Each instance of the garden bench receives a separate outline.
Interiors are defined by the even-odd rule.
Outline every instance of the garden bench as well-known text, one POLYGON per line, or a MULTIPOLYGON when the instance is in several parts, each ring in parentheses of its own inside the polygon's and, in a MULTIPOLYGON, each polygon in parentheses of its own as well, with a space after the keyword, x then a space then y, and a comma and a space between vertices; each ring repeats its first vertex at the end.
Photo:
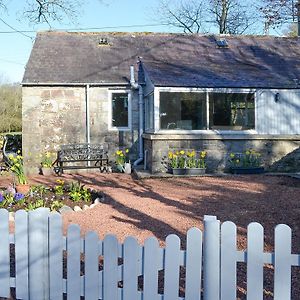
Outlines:
POLYGON ((104 149, 104 145, 98 144, 85 144, 74 144, 62 145, 60 150, 57 153, 57 158, 53 164, 55 173, 61 175, 64 170, 87 169, 98 168, 101 172, 108 171, 109 163, 108 152, 104 149))

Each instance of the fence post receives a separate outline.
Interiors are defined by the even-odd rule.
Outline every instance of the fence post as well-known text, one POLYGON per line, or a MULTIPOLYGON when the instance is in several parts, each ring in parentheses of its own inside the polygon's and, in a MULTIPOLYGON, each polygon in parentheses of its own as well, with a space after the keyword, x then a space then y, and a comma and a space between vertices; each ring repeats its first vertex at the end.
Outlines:
POLYGON ((214 216, 204 216, 204 228, 203 251, 203 274, 204 300, 220 300, 220 221, 214 216))
POLYGON ((45 208, 40 208, 29 212, 28 215, 29 247, 29 299, 49 300, 49 267, 48 258, 49 254, 48 245, 48 227, 49 209, 45 208))

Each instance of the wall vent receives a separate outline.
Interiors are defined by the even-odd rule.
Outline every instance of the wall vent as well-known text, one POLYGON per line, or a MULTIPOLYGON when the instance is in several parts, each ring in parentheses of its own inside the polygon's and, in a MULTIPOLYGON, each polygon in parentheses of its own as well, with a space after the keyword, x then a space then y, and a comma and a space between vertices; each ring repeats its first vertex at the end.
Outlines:
POLYGON ((108 42, 107 38, 100 38, 98 42, 98 45, 108 45, 108 42))
POLYGON ((216 42, 218 48, 228 48, 229 46, 228 41, 224 38, 220 39, 217 39, 216 42))

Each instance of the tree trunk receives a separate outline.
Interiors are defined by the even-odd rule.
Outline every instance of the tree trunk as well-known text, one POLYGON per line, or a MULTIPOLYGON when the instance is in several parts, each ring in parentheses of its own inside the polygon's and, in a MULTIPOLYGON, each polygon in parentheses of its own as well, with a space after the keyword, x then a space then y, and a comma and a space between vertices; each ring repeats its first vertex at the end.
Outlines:
POLYGON ((297 14, 298 28, 298 36, 300 36, 300 0, 298 0, 297 7, 297 14))
POLYGON ((227 0, 222 0, 221 16, 220 21, 220 34, 225 34, 226 32, 226 27, 227 11, 227 0))

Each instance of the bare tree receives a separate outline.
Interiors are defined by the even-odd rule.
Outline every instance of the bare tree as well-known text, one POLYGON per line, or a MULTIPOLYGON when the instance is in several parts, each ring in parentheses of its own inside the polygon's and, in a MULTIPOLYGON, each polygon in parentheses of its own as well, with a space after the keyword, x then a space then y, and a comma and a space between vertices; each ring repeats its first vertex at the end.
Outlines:
POLYGON ((260 9, 264 16, 265 20, 265 25, 266 29, 279 27, 284 24, 294 22, 298 22, 298 29, 300 32, 300 0, 265 0, 260 7, 260 9))
MULTIPOLYGON (((78 15, 83 5, 88 0, 26 0, 21 13, 29 22, 34 24, 41 23, 46 23, 50 25, 50 23, 55 21, 60 22, 65 21, 66 19, 74 21, 78 15)), ((0 0, 0 8, 6 9, 6 4, 9 0, 0 0)))
POLYGON ((238 0, 195 0, 191 1, 187 0, 174 0, 172 1, 163 1, 159 8, 159 14, 160 20, 174 27, 182 28, 184 32, 192 33, 193 32, 208 32, 207 28, 212 25, 218 28, 218 32, 222 34, 241 34, 255 29, 254 28, 250 29, 258 20, 253 16, 257 16, 257 8, 246 3, 248 2, 242 3, 238 0))

